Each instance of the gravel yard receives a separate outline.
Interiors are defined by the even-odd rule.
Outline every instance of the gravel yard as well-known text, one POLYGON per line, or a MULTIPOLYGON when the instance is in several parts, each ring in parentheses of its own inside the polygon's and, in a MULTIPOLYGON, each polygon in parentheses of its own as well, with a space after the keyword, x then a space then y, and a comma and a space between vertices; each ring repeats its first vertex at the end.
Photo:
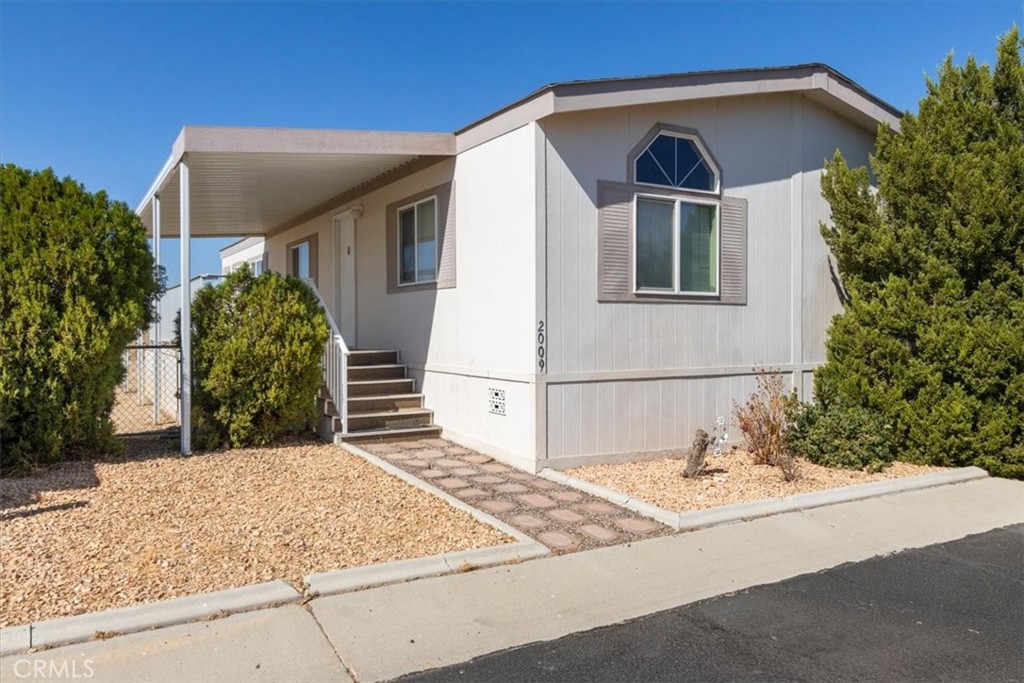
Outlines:
POLYGON ((887 479, 901 478, 940 471, 945 468, 920 466, 897 462, 879 474, 825 467, 800 460, 800 478, 793 482, 785 482, 777 468, 766 465, 755 465, 747 451, 731 450, 718 457, 708 455, 708 469, 698 477, 689 479, 682 477, 685 460, 671 459, 580 467, 566 471, 569 475, 629 494, 638 499, 666 509, 683 512, 847 486, 887 479))
POLYGON ((26 477, 0 479, 0 627, 217 590, 280 578, 300 588, 306 574, 513 542, 511 538, 332 445, 304 442, 275 448, 231 450, 182 458, 169 453, 146 454, 124 462, 73 463, 26 477))

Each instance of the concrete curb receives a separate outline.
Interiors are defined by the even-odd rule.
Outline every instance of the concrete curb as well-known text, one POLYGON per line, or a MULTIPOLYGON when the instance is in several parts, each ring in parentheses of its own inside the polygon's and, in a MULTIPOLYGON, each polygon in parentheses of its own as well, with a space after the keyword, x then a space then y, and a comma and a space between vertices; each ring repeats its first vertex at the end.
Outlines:
POLYGON ((782 499, 797 509, 807 509, 896 493, 917 490, 987 478, 989 474, 983 469, 976 467, 965 467, 947 471, 899 479, 885 480, 824 491, 795 495, 782 499))
POLYGON ((292 602, 302 597, 291 585, 279 580, 220 591, 166 600, 158 602, 44 621, 0 630, 0 656, 23 652, 31 648, 60 646, 90 640, 98 633, 125 634, 197 621, 211 616, 248 611, 292 602))
POLYGON ((388 584, 462 571, 469 565, 473 568, 523 561, 549 555, 550 549, 515 528, 435 487, 394 465, 352 444, 336 443, 340 448, 376 466, 406 483, 440 498, 452 506, 471 515, 475 519, 516 539, 516 543, 442 554, 362 567, 312 574, 304 578, 308 592, 324 596, 388 584))
POLYGON ((678 530, 689 531, 764 517, 903 492, 913 491, 986 478, 989 474, 978 467, 967 467, 948 471, 898 479, 887 480, 779 498, 772 498, 691 512, 680 512, 669 510, 632 498, 627 494, 548 469, 538 472, 539 476, 599 497, 649 517, 678 530))
POLYGON ((311 574, 304 579, 309 592, 318 596, 326 596, 423 578, 439 576, 464 570, 527 560, 550 554, 550 550, 536 542, 514 544, 469 550, 330 572, 311 574))

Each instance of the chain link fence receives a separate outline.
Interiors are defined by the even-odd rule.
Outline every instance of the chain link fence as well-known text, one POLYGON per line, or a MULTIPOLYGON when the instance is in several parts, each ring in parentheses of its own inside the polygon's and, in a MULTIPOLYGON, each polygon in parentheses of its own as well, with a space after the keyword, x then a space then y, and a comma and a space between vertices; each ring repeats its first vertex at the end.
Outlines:
POLYGON ((149 437, 158 436, 177 437, 180 424, 180 349, 174 344, 134 344, 127 348, 123 358, 127 372, 124 380, 117 390, 111 417, 115 426, 115 434, 124 437, 145 436, 149 437))

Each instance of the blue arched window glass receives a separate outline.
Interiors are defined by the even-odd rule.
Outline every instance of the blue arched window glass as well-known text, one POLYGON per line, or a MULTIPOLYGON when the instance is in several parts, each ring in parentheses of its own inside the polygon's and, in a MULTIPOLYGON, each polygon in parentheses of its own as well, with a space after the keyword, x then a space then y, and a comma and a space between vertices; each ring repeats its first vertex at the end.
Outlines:
POLYGON ((635 160, 635 178, 637 183, 667 187, 712 192, 718 192, 718 176, 714 167, 693 138, 683 135, 668 133, 660 133, 635 160))

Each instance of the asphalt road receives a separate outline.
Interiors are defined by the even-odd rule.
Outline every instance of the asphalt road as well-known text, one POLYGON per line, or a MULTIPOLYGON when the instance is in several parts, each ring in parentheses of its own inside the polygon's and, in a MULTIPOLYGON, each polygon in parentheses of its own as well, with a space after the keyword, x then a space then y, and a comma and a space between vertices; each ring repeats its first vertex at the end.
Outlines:
POLYGON ((515 683, 591 681, 942 681, 1024 681, 1024 525, 1017 525, 951 542, 872 559, 643 617, 632 621, 484 656, 466 663, 405 677, 401 681, 515 683))

